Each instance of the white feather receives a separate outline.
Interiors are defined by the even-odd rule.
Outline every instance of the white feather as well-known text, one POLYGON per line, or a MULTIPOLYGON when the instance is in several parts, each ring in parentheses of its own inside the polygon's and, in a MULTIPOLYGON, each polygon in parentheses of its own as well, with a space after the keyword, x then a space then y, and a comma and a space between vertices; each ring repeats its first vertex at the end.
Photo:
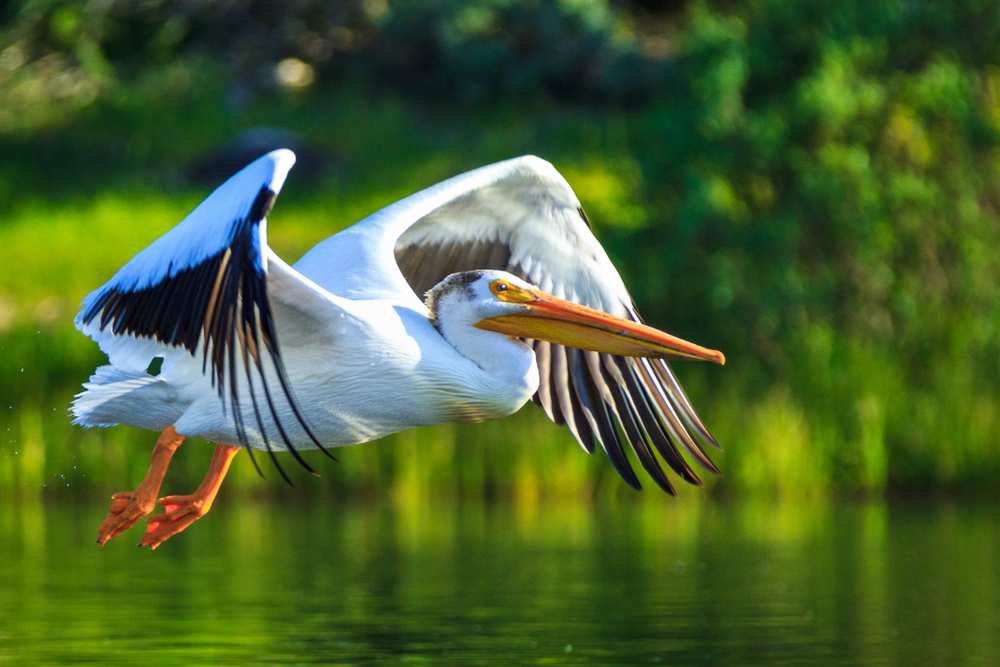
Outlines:
POLYGON ((511 262, 521 264, 536 285, 547 281, 554 286, 566 286, 565 293, 577 295, 577 302, 623 316, 631 307, 631 299, 615 267, 579 213, 580 202, 567 182, 549 162, 529 155, 482 167, 454 177, 400 200, 315 246, 294 265, 297 271, 332 293, 349 298, 364 298, 374 294, 397 295, 411 291, 395 262, 394 251, 398 246, 441 242, 502 241, 511 248, 511 262))
POLYGON ((130 372, 111 365, 106 365, 98 368, 88 382, 83 385, 85 391, 77 395, 71 409, 75 419, 72 423, 88 427, 97 426, 111 426, 126 421, 137 426, 154 430, 161 430, 174 423, 183 412, 176 407, 176 396, 167 383, 160 378, 151 376, 144 372, 130 372))
MULTIPOLYGON (((246 218, 261 188, 265 186, 277 195, 280 191, 289 170, 295 163, 295 155, 287 149, 279 149, 263 156, 226 181, 177 225, 125 264, 105 285, 89 294, 82 303, 83 311, 102 293, 115 287, 121 291, 132 291, 154 285, 223 251, 231 242, 235 228, 246 218)), ((261 236, 260 244, 266 245, 266 237, 261 236)))

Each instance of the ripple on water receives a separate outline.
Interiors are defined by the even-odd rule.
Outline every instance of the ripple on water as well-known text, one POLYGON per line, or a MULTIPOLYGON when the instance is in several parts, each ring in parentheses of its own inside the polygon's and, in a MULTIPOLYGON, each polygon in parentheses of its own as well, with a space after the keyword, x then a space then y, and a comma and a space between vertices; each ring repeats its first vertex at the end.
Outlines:
POLYGON ((528 513, 506 505, 367 505, 218 504, 207 518, 154 552, 132 547, 140 533, 136 528, 101 550, 93 540, 106 506, 4 505, 0 510, 0 658, 37 663, 165 664, 416 663, 468 665, 523 664, 912 664, 951 663, 1000 664, 1000 507, 974 504, 866 505, 727 505, 667 501, 624 507, 542 506, 528 513))

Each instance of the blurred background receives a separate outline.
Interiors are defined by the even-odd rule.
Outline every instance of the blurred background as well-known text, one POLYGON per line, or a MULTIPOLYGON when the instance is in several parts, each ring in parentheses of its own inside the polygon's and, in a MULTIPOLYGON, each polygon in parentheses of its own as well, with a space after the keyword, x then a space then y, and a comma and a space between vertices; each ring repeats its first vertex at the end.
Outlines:
MULTIPOLYGON (((995 494, 1000 476, 1000 310, 1000 150, 1000 8, 977 0, 947 2, 540 0, 433 0, 256 1, 132 0, 81 2, 34 0, 0 5, 0 498, 72 498, 130 488, 143 476, 155 435, 126 427, 89 431, 70 426, 66 408, 103 355, 71 326, 79 301, 245 163, 274 146, 289 146, 301 157, 270 220, 269 242, 291 262, 314 243, 402 196, 472 167, 530 152, 552 161, 570 181, 649 323, 725 353, 727 366, 674 364, 697 409, 726 451, 713 455, 727 476, 681 494, 716 497, 886 496, 896 494, 995 494)), ((261 482, 247 460, 235 465, 228 493, 471 498, 662 499, 630 491, 602 457, 585 455, 532 405, 502 423, 416 430, 340 453, 340 464, 314 459, 323 476, 291 491, 274 475, 261 482)), ((198 483, 211 454, 205 445, 177 458, 176 486, 198 483)))
MULTIPOLYGON (((988 0, 330 0, 0 0, 0 659, 22 664, 367 664, 410 661, 434 664, 1000 665, 1000 326, 1000 3, 988 0), (570 181, 648 323, 726 354, 727 365, 674 363, 694 405, 725 451, 710 453, 726 475, 668 498, 646 479, 642 494, 627 487, 602 454, 589 457, 533 404, 502 422, 419 429, 337 452, 339 464, 307 452, 319 480, 288 464, 294 489, 265 461, 262 481, 246 457, 238 457, 210 515, 151 554, 132 548, 140 528, 99 549, 92 543, 112 492, 135 488, 146 471, 156 434, 127 427, 87 430, 70 425, 69 404, 104 356, 71 325, 80 300, 251 159, 282 145, 300 157, 269 220, 268 243, 291 263, 315 243, 403 196, 471 168, 530 152, 550 160, 570 181)), ((213 447, 193 440, 175 456, 162 493, 190 493, 204 476, 213 447)))

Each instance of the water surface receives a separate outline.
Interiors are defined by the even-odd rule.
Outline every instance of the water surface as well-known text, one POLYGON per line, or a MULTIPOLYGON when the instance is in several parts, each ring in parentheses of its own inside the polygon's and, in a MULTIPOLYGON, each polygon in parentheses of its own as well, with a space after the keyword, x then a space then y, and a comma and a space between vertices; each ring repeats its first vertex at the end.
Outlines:
POLYGON ((667 500, 606 508, 574 504, 530 506, 464 504, 422 506, 260 503, 218 503, 210 515, 154 552, 136 548, 137 528, 102 549, 94 544, 96 527, 105 511, 104 503, 8 504, 0 509, 0 660, 28 664, 379 664, 420 663, 449 665, 546 664, 829 665, 1000 664, 1000 506, 976 504, 723 504, 667 500))

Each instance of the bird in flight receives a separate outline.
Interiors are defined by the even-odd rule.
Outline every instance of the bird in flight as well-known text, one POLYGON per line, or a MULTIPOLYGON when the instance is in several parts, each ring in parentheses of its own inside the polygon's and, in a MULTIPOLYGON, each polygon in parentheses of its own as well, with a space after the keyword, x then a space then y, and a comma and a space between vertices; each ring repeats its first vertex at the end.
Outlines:
POLYGON ((701 484, 681 452, 718 475, 702 444, 718 446, 697 415, 666 360, 694 358, 724 364, 724 356, 643 324, 619 275, 595 237, 574 191, 550 163, 528 155, 469 171, 396 202, 315 246, 291 267, 266 245, 266 219, 296 157, 284 148, 262 156, 224 183, 176 226, 125 264, 108 283, 86 296, 74 324, 109 356, 73 402, 74 423, 89 427, 125 424, 160 432, 147 475, 135 491, 115 494, 97 540, 102 546, 162 505, 165 512, 151 516, 140 544, 154 548, 207 513, 234 457, 245 448, 259 471, 254 451, 266 451, 287 481, 275 452, 287 452, 312 473, 299 451, 358 444, 415 426, 496 419, 514 413, 532 398, 556 424, 565 424, 586 452, 602 448, 628 485, 641 486, 626 456, 626 446, 663 491, 675 493, 653 450, 685 481, 701 484), (205 480, 192 495, 157 497, 172 455, 188 436, 218 443, 205 480), (159 373, 150 373, 154 359, 161 359, 159 373))

